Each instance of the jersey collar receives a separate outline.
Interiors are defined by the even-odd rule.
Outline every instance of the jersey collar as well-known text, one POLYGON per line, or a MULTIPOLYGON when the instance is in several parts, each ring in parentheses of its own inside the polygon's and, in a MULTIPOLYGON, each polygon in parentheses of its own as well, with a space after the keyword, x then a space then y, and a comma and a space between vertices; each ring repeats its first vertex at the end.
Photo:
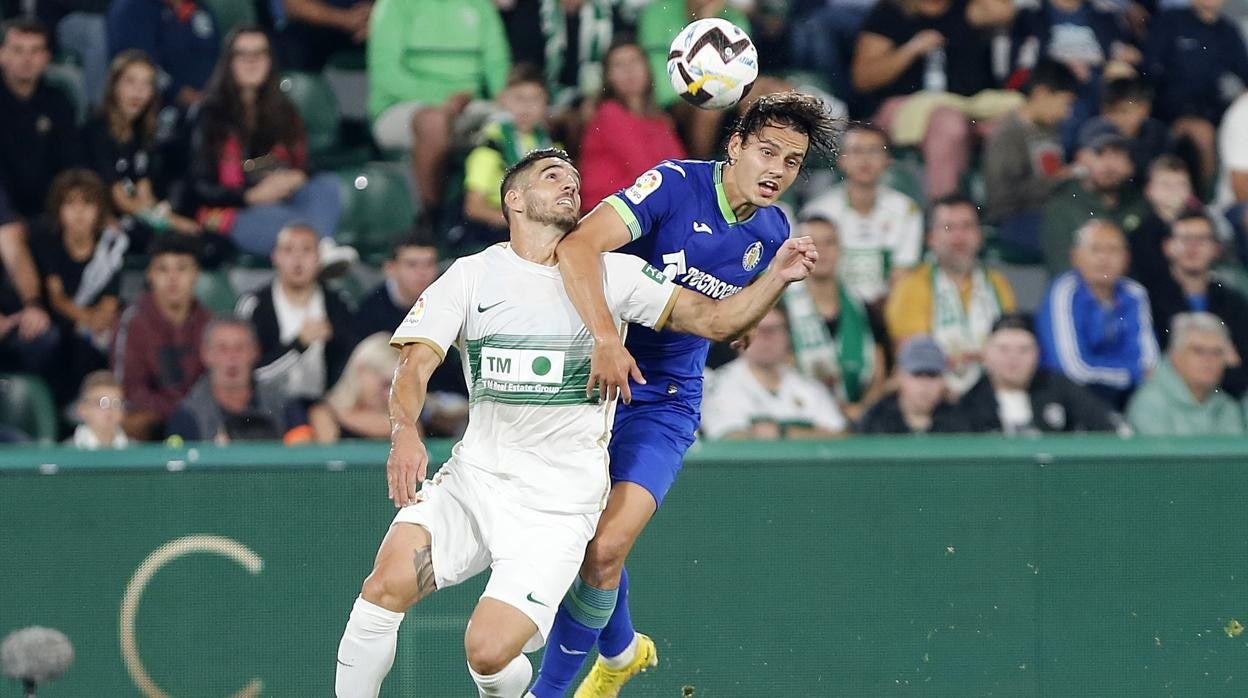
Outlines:
POLYGON ((757 209, 750 216, 743 220, 738 220, 735 213, 729 204, 727 196, 723 184, 723 174, 724 162, 718 161, 714 164, 713 178, 718 206, 721 214, 725 221, 730 225, 735 225, 741 223, 747 222, 757 213, 757 209))

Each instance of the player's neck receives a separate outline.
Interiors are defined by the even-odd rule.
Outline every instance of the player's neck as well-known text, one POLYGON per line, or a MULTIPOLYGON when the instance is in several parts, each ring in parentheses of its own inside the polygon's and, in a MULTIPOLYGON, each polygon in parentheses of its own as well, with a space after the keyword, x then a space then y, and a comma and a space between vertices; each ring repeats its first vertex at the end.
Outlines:
POLYGON ((729 206, 733 212, 737 221, 744 221, 756 211, 758 207, 750 203, 745 194, 737 185, 732 176, 734 165, 730 162, 724 166, 722 181, 724 192, 729 206))
POLYGON ((860 214, 866 215, 874 211, 878 189, 878 183, 866 184, 847 180, 847 188, 848 198, 851 208, 860 214))
POLYGON ((553 266, 557 265, 556 247, 565 234, 553 226, 542 224, 520 222, 513 228, 510 244, 516 255, 525 260, 537 264, 547 266, 553 266))

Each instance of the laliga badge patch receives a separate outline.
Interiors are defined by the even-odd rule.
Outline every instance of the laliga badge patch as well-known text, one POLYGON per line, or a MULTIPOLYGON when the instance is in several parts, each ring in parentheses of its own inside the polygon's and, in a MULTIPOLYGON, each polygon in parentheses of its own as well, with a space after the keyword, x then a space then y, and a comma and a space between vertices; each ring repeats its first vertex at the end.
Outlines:
POLYGON ((409 312, 405 320, 408 323, 418 323, 423 317, 425 313, 426 303, 426 298, 423 293, 417 300, 409 312))
POLYGON ((763 247, 761 242, 756 241, 747 248, 742 260, 743 268, 747 271, 753 271, 758 265, 762 256, 763 247))
POLYGON ((662 176, 660 172, 654 168, 641 174, 632 186, 627 188, 624 193, 627 199, 638 206, 642 201, 659 188, 662 182, 662 176))

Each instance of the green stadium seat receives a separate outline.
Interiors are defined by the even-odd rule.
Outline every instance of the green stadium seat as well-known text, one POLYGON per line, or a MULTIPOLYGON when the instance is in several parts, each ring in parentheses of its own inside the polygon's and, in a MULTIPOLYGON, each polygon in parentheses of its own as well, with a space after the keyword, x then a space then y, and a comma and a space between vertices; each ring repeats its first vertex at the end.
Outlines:
POLYGON ((211 312, 218 315, 232 315, 237 301, 237 295, 225 272, 219 269, 202 271, 198 279, 195 290, 196 297, 211 312))
POLYGON ((355 246, 364 262, 376 264, 386 259, 394 239, 410 228, 416 213, 402 166, 393 163, 371 162, 361 167, 342 170, 338 172, 344 183, 344 200, 343 213, 335 238, 338 242, 355 246))
POLYGON ((20 430, 42 444, 56 442, 58 429, 58 416, 51 392, 45 382, 37 376, 25 374, 0 374, 0 423, 8 425, 20 430))
POLYGON ((88 107, 87 98, 82 86, 82 71, 77 65, 66 63, 50 64, 43 75, 48 84, 61 91, 70 101, 74 105, 77 123, 80 125, 85 121, 88 107))
POLYGON ((215 17, 223 44, 231 30, 242 25, 254 25, 259 22, 254 0, 206 0, 206 4, 215 17))
POLYGON ((896 160, 886 172, 883 179, 883 184, 898 191, 912 198, 919 204, 920 208, 926 208, 926 199, 921 174, 921 166, 909 160, 896 160))
POLYGON ((317 169, 338 169, 362 164, 370 159, 371 147, 367 144, 351 147, 344 147, 341 141, 342 120, 338 101, 330 84, 323 74, 292 72, 283 74, 279 87, 293 103, 304 123, 310 159, 317 169))

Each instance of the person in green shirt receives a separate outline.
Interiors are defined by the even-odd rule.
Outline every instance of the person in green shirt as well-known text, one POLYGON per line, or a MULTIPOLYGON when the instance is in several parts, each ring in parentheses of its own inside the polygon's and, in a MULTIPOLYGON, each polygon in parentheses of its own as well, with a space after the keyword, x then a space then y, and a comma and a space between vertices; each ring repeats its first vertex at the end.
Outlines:
POLYGON ((1130 238, 1151 210, 1132 179, 1134 170, 1129 151, 1129 142, 1113 126, 1102 129, 1089 129, 1082 133, 1075 169, 1079 176, 1066 181, 1053 190, 1043 210, 1040 238, 1046 268, 1051 276, 1057 276, 1070 268, 1069 254, 1076 231, 1091 219, 1105 219, 1114 222, 1130 238))
POLYGON ((1207 312, 1177 314, 1173 322, 1170 347, 1166 358, 1131 399, 1126 412, 1128 421, 1138 434, 1174 436, 1235 435, 1246 433, 1241 406, 1219 388, 1225 369, 1233 354, 1227 330, 1221 319, 1207 312))
POLYGON ((378 0, 371 13, 367 54, 369 85, 369 109, 374 138, 383 150, 410 149, 420 199, 422 219, 426 220, 442 199, 445 159, 449 148, 454 118, 473 100, 494 98, 503 90, 511 63, 510 49, 499 13, 491 0, 378 0))

